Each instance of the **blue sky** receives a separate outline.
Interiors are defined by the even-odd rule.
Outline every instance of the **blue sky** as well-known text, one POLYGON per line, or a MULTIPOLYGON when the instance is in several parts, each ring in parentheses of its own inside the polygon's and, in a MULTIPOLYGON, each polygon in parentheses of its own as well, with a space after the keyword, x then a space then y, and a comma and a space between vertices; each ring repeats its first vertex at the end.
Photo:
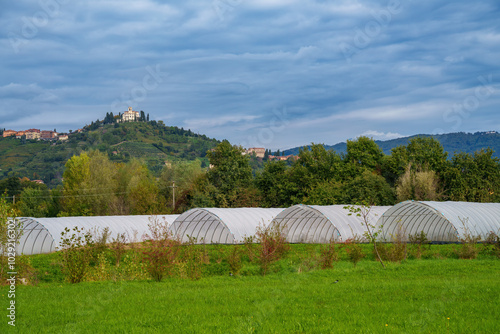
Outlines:
POLYGON ((500 3, 496 0, 486 0, 478 2, 433 0, 345 1, 254 0, 118 1, 23 0, 3 2, 0 17, 0 127, 18 130, 30 128, 74 130, 96 119, 103 119, 107 112, 124 112, 129 105, 150 114, 150 118, 244 146, 283 149, 314 143, 333 144, 362 135, 384 140, 413 134, 500 130, 500 3))

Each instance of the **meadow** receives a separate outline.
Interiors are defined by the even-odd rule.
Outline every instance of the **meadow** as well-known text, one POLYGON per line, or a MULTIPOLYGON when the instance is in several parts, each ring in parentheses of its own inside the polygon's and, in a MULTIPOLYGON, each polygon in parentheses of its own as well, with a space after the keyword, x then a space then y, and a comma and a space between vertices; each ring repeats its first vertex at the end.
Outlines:
MULTIPOLYGON (((100 277, 95 271, 102 263, 96 265, 82 283, 72 284, 66 282, 58 263, 58 254, 38 255, 28 258, 37 273, 36 285, 18 285, 16 291, 16 327, 9 326, 7 317, 0 324, 0 333, 280 333, 500 333, 500 261, 495 257, 482 252, 475 260, 463 260, 452 257, 458 245, 435 245, 427 249, 420 260, 411 256, 400 262, 387 262, 386 270, 372 257, 370 245, 362 245, 366 256, 355 267, 341 250, 333 268, 322 270, 315 263, 320 246, 308 245, 293 245, 285 257, 273 264, 269 273, 264 276, 259 274, 259 266, 243 256, 242 267, 238 275, 232 275, 224 258, 234 246, 195 246, 211 259, 203 265, 202 276, 192 279, 178 272, 156 283, 145 275, 126 276, 108 275, 100 277)), ((1 287, 3 311, 6 315, 8 286, 1 287)), ((112 258, 108 258, 106 272, 113 268, 112 258)), ((132 266, 123 260, 121 267, 132 266)))

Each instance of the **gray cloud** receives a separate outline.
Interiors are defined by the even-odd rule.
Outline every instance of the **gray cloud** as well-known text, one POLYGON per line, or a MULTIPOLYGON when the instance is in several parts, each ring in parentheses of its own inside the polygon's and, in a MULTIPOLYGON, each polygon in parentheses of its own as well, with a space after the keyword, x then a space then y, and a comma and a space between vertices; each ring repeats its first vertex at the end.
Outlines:
POLYGON ((86 1, 48 0, 44 2, 19 1, 3 4, 0 21, 6 29, 0 35, 0 126, 19 129, 35 127, 56 128, 61 131, 78 128, 128 104, 172 125, 180 126, 221 139, 226 138, 235 143, 261 145, 270 148, 286 148, 316 142, 331 144, 363 134, 379 139, 422 133, 461 131, 498 130, 500 31, 500 5, 493 0, 474 3, 466 2, 392 0, 388 1, 306 1, 286 0, 230 1, 226 0, 169 2, 145 1, 86 1), (155 85, 147 78, 149 68, 161 68, 161 80, 155 85), (286 114, 275 115, 277 110, 286 110, 286 114))

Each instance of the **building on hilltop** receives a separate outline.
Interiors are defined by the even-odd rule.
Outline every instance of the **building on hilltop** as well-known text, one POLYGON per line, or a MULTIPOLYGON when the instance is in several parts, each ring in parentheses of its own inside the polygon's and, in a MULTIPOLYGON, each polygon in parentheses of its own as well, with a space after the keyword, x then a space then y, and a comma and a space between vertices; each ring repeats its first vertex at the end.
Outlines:
POLYGON ((53 131, 49 131, 43 130, 40 135, 40 139, 49 140, 59 137, 57 133, 53 131))
POLYGON ((121 121, 124 122, 134 122, 139 120, 140 116, 139 112, 137 111, 133 111, 132 107, 129 107, 127 112, 126 110, 122 115, 122 117, 121 121))
POLYGON ((25 131, 26 139, 40 139, 41 135, 41 131, 38 129, 29 129, 25 131))
POLYGON ((243 153, 243 155, 249 154, 250 155, 255 153, 256 157, 260 158, 264 158, 266 149, 264 148, 247 148, 243 153))
POLYGON ((17 135, 17 131, 11 130, 5 130, 3 133, 3 137, 15 136, 17 135))

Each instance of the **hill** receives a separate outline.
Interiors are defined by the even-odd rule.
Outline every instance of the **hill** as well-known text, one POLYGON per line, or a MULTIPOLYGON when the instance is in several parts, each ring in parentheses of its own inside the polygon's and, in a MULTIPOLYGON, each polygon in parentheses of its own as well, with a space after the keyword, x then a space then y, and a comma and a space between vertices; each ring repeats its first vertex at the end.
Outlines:
MULTIPOLYGON (((455 153, 461 152, 468 153, 472 153, 483 148, 490 148, 495 151, 495 156, 500 158, 500 133, 493 131, 487 132, 465 133, 463 132, 437 135, 421 134, 407 137, 384 141, 375 141, 383 151, 387 155, 391 154, 391 150, 397 146, 406 145, 412 139, 418 137, 433 137, 441 143, 445 151, 451 156, 455 153)), ((345 153, 347 148, 345 141, 334 145, 323 145, 328 149, 332 149, 339 153, 345 153)), ((299 147, 297 147, 283 151, 285 155, 291 154, 295 155, 299 153, 299 147)))
POLYGON ((20 139, 13 137, 0 138, 0 179, 13 175, 43 180, 50 188, 60 184, 66 161, 74 155, 78 155, 83 151, 95 149, 108 153, 111 160, 118 162, 126 162, 133 158, 143 159, 148 167, 157 176, 166 162, 198 159, 202 160, 202 166, 208 165, 208 160, 205 156, 207 151, 217 145, 218 141, 182 128, 171 126, 166 126, 161 122, 153 121, 103 124, 103 121, 98 121, 83 128, 82 132, 70 134, 67 141, 44 141, 20 139))

